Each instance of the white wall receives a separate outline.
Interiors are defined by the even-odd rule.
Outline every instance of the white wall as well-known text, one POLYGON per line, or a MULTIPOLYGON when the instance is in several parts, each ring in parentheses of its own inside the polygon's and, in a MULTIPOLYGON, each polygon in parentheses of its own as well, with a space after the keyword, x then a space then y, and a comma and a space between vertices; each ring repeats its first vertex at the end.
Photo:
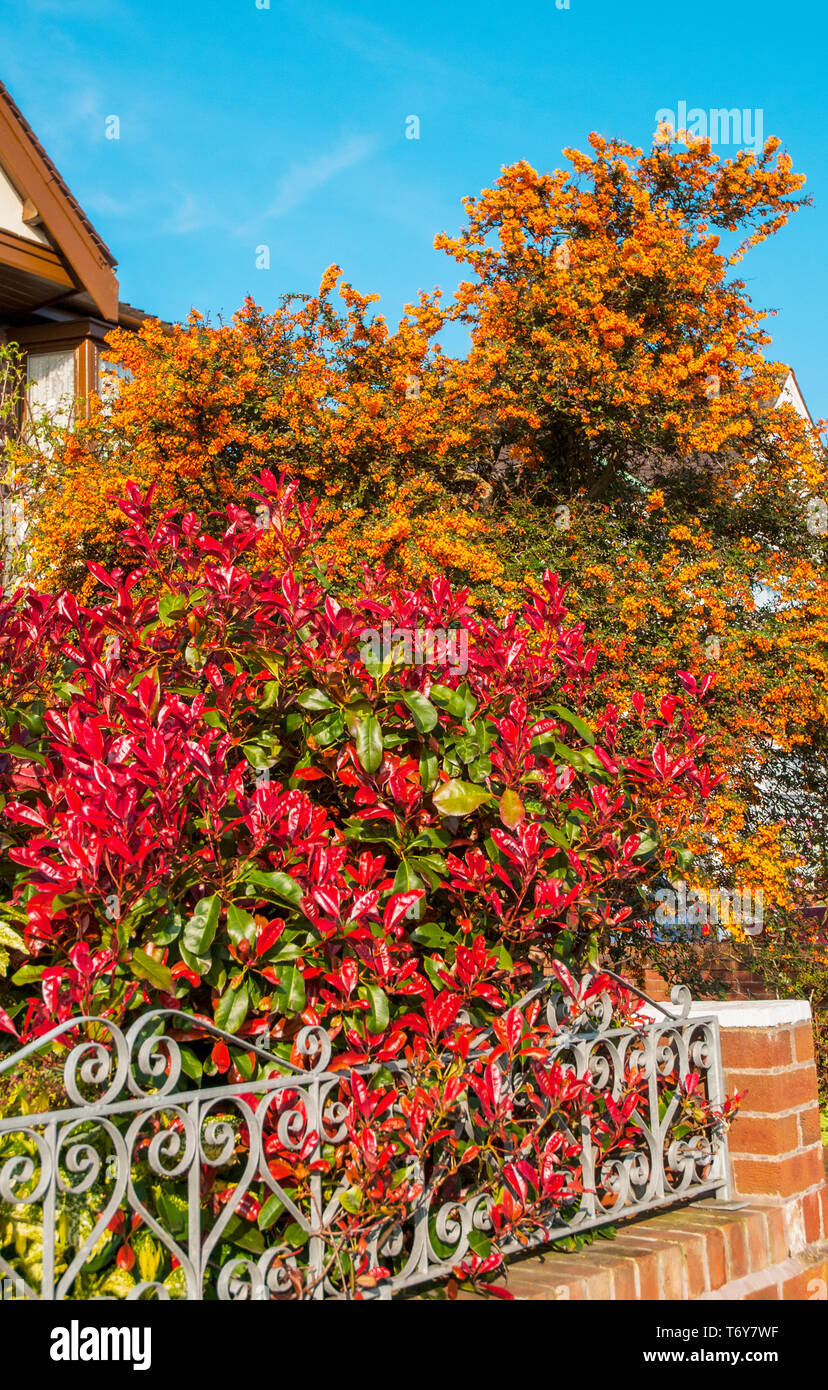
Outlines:
POLYGON ((30 226, 23 222, 21 215, 23 200, 0 166, 0 228, 28 240, 48 247, 51 243, 42 228, 30 226))

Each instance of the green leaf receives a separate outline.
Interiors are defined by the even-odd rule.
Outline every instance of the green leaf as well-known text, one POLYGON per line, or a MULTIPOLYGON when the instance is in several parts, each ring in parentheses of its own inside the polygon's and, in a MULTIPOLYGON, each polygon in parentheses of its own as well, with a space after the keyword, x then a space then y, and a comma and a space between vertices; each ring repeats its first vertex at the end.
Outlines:
POLYGON ((433 803, 442 816, 466 816, 485 803, 494 800, 492 793, 478 785, 451 779, 441 785, 433 795, 433 803))
MULTIPOLYGON (((259 1230, 245 1221, 238 1227, 234 1227, 231 1239, 234 1245, 243 1249, 256 1256, 260 1256, 264 1250, 264 1237, 259 1230)), ((231 1230, 229 1224, 227 1230, 231 1230)))
POLYGON ((139 978, 147 980, 157 988, 169 993, 174 992, 175 984, 169 968, 156 960, 140 948, 136 948, 132 953, 131 966, 133 974, 139 978))
POLYGON ((303 894, 300 884, 289 875, 283 872, 265 872, 256 870, 246 874, 246 883, 252 886, 267 890, 296 907, 300 905, 303 894))
POLYGON ((263 1205, 260 1210, 257 1220, 257 1224, 262 1231, 265 1231, 271 1227, 284 1209, 284 1203, 277 1194, 273 1194, 263 1205))
POLYGON ((445 849, 451 846, 452 840, 451 831, 435 826, 428 826, 423 828, 413 840, 407 846, 407 850, 419 850, 424 848, 435 849, 445 849))
POLYGON ((166 1192, 159 1186, 154 1195, 163 1216, 165 1225, 174 1233, 185 1229, 187 1220, 187 1208, 183 1203, 180 1207, 177 1203, 177 1194, 166 1192))
MULTIPOLYGON (((393 892, 405 892, 424 888, 423 881, 407 862, 403 860, 398 867, 395 874, 393 885, 393 892)), ((424 899, 419 899, 412 906, 405 915, 406 920, 418 920, 422 917, 424 908, 424 899)))
POLYGON ((304 1246, 309 1241, 309 1233, 304 1227, 295 1222, 288 1226, 284 1234, 284 1238, 287 1244, 295 1248, 304 1246))
POLYGON ((497 950, 498 963, 503 970, 510 970, 513 968, 513 961, 511 956, 505 946, 501 943, 497 950))
POLYGON ((439 683, 431 686, 430 691, 430 697, 434 702, 447 708, 454 717, 460 719, 466 718, 475 708, 475 700, 464 683, 456 691, 439 683))
POLYGON ((438 713, 431 701, 420 692, 416 691, 406 691, 403 695, 404 700, 411 712, 416 726, 419 732, 424 734, 430 732, 438 722, 438 713))
POLYGON ((380 842, 387 843, 399 851, 401 830, 396 822, 392 825, 380 821, 374 822, 348 818, 344 823, 347 838, 359 841, 380 842))
POLYGON ((485 1232, 478 1230, 471 1230, 468 1240, 468 1246, 472 1253, 482 1259, 485 1259, 491 1252, 491 1239, 485 1232))
POLYGON ((435 923, 429 922, 415 928, 411 933, 411 940, 416 943, 444 950, 455 945, 455 941, 448 933, 435 923))
MULTIPOLYGON (((158 919, 158 925, 152 927, 152 937, 154 944, 165 946, 178 939, 181 934, 183 922, 180 912, 170 910, 158 919)), ((129 918, 124 918, 118 923, 119 939, 123 948, 126 944, 126 940, 121 942, 122 927, 126 932, 129 926, 129 918)))
POLYGON ((580 750, 575 750, 555 741, 554 748, 554 759, 559 762, 564 762, 570 765, 577 771, 583 771, 585 764, 585 754, 580 750))
POLYGON ((217 893, 209 897, 202 898, 192 915, 184 927, 181 940, 184 947, 194 956, 204 956, 212 944, 216 932, 221 906, 221 900, 217 893))
POLYGON ((46 966, 23 965, 11 978, 11 983, 15 985, 22 985, 31 983, 41 979, 46 966))
POLYGON ((310 688, 300 693, 296 698, 296 702, 304 709, 310 711, 328 711, 336 709, 336 705, 326 693, 316 688, 310 688))
POLYGON ((245 938, 251 945, 255 943, 257 932, 254 916, 240 908, 236 904, 232 904, 228 907, 227 916, 227 930, 231 940, 237 945, 245 938))
POLYGON ((257 709, 264 711, 271 709, 277 701, 280 693, 280 682, 277 680, 272 680, 264 683, 262 689, 262 697, 258 703, 257 709))
POLYGON ((553 952, 554 957, 568 961, 571 957, 574 947, 574 934, 568 930, 561 930, 557 936, 553 952))
POLYGON ((568 850, 570 846, 570 841, 563 830, 555 826, 550 821, 543 821, 543 828, 548 838, 554 843, 564 849, 568 850))
POLYGON ((257 646, 250 646, 246 648, 249 657, 256 657, 260 661, 261 665, 273 675, 278 676, 285 663, 285 658, 279 654, 257 646))
POLYGON ((500 799, 499 807, 501 820, 510 829, 516 828, 525 818, 525 809, 519 794, 511 788, 507 788, 500 799))
POLYGON ((550 706, 552 712, 571 726, 588 744, 593 745, 595 741, 594 734, 585 721, 564 706, 554 704, 550 706))
POLYGON ((330 746, 341 738, 345 727, 345 719, 342 711, 336 709, 329 713, 321 720, 312 725, 311 733, 316 743, 323 748, 330 746))
POLYGON ((7 923, 0 921, 0 945, 14 950, 26 952, 28 954, 24 938, 14 929, 7 923))
POLYGON ((203 1067, 201 1062, 192 1050, 188 1047, 179 1044, 179 1048, 181 1059, 181 1064, 183 1072, 193 1080, 197 1082, 201 1080, 203 1072, 203 1067))
POLYGON ((259 742, 250 742, 242 745, 242 750, 249 765, 256 771, 264 771, 270 767, 274 758, 274 751, 271 743, 263 744, 259 742))
POLYGON ((282 937, 268 953, 266 957, 269 964, 275 964, 295 960, 301 957, 305 949, 304 943, 298 942, 292 942, 282 945, 282 937))
POLYGON ((230 1033, 236 1033, 246 1018, 249 1006, 249 995, 247 979, 243 981, 237 990, 226 989, 220 998, 215 1010, 215 1020, 216 1026, 230 1033))
MULTIPOLYGON (((439 855, 411 856, 407 861, 411 869, 424 880, 433 891, 441 885, 442 879, 447 875, 448 871, 445 859, 439 855)), ((418 919, 423 913, 417 914, 412 912, 411 917, 418 919)), ((424 900, 420 900, 415 906, 421 906, 424 900)))
POLYGON ((469 720, 477 705, 476 699, 467 682, 463 681, 457 689, 456 695, 462 703, 462 714, 465 719, 469 720))
POLYGON ((438 959, 431 957, 427 957, 423 963, 423 967, 434 989, 438 991, 445 988, 445 982, 441 980, 439 972, 444 968, 443 963, 438 959))
POLYGON ((203 978, 211 970, 212 960, 209 955, 204 956, 191 952, 179 941, 179 952, 182 960, 187 967, 196 974, 203 978))
POLYGON ((354 1186, 337 1194, 338 1201, 343 1208, 351 1214, 357 1214, 362 1206, 364 1200, 362 1191, 354 1186))
POLYGON ((165 625, 172 623, 182 617, 188 610, 190 602, 190 594, 182 594, 175 592, 168 592, 163 594, 158 603, 158 616, 165 625))
POLYGON ((438 767, 438 760, 436 755, 424 751, 421 755, 419 762, 419 771, 421 786, 426 793, 433 787, 437 779, 438 767))
POLYGON ((299 1013, 304 1009, 306 1000, 305 985, 301 970, 295 963, 280 968, 278 972, 280 983, 276 996, 279 1010, 284 1013, 293 1014, 299 1013))
POLYGON ((377 986, 365 985, 358 990, 359 997, 369 1002, 370 1009, 367 1015, 367 1028, 370 1033, 377 1034, 384 1032, 388 1026, 390 1019, 389 1001, 384 991, 377 986))
POLYGON ((37 737, 45 732, 45 723, 43 717, 45 707, 41 701, 33 701, 24 708, 17 708, 14 712, 14 717, 11 722, 19 722, 31 736, 37 737))
POLYGON ((383 753, 382 734, 380 726, 374 715, 360 721, 356 736, 356 750, 359 761, 364 770, 369 774, 377 771, 382 761, 383 753))
POLYGON ((47 760, 44 755, 34 750, 15 743, 4 745, 2 749, 4 753, 10 754, 23 760, 32 761, 41 765, 45 765, 47 760))

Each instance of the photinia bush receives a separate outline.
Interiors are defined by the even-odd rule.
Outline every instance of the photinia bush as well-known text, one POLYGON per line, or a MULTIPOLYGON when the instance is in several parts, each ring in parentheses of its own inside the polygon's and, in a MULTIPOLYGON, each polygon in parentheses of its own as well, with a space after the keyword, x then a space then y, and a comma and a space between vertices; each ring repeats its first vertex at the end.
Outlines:
MULTIPOLYGON (((266 1066, 245 1040, 301 1065, 297 1036, 305 1025, 322 1025, 333 1040, 332 1068, 340 1071, 348 1142, 335 1151, 311 1133, 298 1148, 273 1136, 270 1171, 297 1197, 316 1171, 342 1197, 331 1220, 348 1246, 348 1279, 374 1279, 365 1233, 398 1220, 423 1191, 405 1164, 450 1146, 439 1177, 451 1194, 476 1183, 492 1192, 495 1231, 530 1221, 534 1206, 576 1196, 578 1113, 591 1106, 605 1154, 631 1147, 641 1078, 632 1074, 621 1097, 594 1092, 567 1067, 544 1067, 554 1040, 532 992, 546 976, 558 979, 567 1016, 580 1016, 591 995, 609 997, 619 1018, 633 1013, 628 994, 595 968, 602 943, 640 917, 649 886, 672 859, 659 826, 669 803, 671 826, 694 814, 712 786, 686 689, 649 710, 639 694, 625 713, 609 704, 591 728, 581 717, 595 661, 580 625, 568 626, 564 591, 549 573, 528 592, 522 611, 495 625, 440 577, 418 591, 396 589, 375 569, 348 603, 336 597, 314 558, 315 512, 287 485, 264 472, 253 512, 230 505, 223 537, 210 537, 193 514, 169 515, 149 534, 150 501, 133 486, 122 506, 138 564, 130 574, 89 565, 99 587, 91 603, 23 588, 0 603, 3 740, 0 768, 7 896, 0 944, 8 959, 0 1022, 12 1047, 80 1014, 122 1019, 149 1004, 202 1016, 239 1041, 186 1050, 191 1073, 249 1078, 266 1066), (501 1076, 519 1060, 535 1076, 519 1117, 501 1076), (456 1117, 472 1108, 475 1136, 457 1139, 456 1117), (393 1069, 404 1062, 416 1083, 402 1094, 393 1069)), ((697 1128, 715 1123, 686 1077, 662 1078, 697 1128)), ((484 1280, 498 1263, 496 1250, 462 1272, 484 1280)), ((255 1202, 238 1215, 260 1232, 262 1208, 255 1202)))

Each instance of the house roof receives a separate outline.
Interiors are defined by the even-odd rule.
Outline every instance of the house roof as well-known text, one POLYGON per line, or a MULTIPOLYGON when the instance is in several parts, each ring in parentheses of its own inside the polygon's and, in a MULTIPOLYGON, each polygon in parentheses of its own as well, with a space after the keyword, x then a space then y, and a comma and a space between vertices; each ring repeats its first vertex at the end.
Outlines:
MULTIPOLYGON (((112 253, 78 203, 4 85, 0 81, 0 164, 20 196, 31 208, 38 224, 46 230, 50 247, 40 249, 44 273, 47 279, 49 250, 69 270, 73 286, 89 293, 102 318, 108 322, 118 322, 118 282, 115 273, 116 262, 112 253)), ((33 245, 24 241, 22 248, 10 245, 8 249, 11 261, 18 271, 27 269, 24 258, 33 245)), ((52 277, 56 285, 62 283, 58 264, 52 277)))
POLYGON ((780 394, 776 402, 777 406, 786 400, 793 405, 797 412, 814 427, 814 422, 792 367, 787 367, 780 375, 780 394))

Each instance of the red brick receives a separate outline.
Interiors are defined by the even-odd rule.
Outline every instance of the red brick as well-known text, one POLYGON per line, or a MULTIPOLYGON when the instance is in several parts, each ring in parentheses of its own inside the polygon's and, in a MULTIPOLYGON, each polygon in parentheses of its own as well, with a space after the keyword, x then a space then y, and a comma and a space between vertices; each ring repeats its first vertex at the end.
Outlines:
POLYGON ((706 1257, 707 1247, 706 1234, 701 1230, 695 1230, 689 1227, 682 1229, 665 1228, 663 1232, 665 1238, 671 1235, 680 1238, 684 1268, 685 1296, 691 1301, 699 1298, 709 1288, 706 1257))
POLYGON ((721 1218, 719 1222, 725 1238, 727 1270, 728 1281, 739 1279, 748 1274, 749 1270, 748 1244, 747 1239, 746 1221, 738 1216, 735 1220, 728 1220, 721 1218))
POLYGON ((798 1112, 800 1135, 800 1145, 805 1146, 821 1143, 820 1107, 815 1103, 806 1107, 798 1112))
POLYGON ((738 1192, 744 1196, 770 1196, 791 1197, 806 1191, 819 1183, 823 1177, 822 1162, 817 1149, 813 1148, 781 1158, 772 1158, 766 1161, 756 1158, 735 1158, 733 1165, 734 1177, 738 1192))
POLYGON ((814 1057, 814 1048, 813 1029, 810 1021, 806 1022, 803 1021, 794 1025, 793 1032, 794 1056, 796 1061, 812 1061, 814 1057))
POLYGON ((819 1194, 821 1213, 822 1235, 828 1238, 828 1183, 820 1189, 819 1194))
POLYGON ((749 1069, 768 1070, 785 1066, 794 1061, 792 1029, 783 1027, 770 1030, 758 1029, 738 1029, 724 1030, 721 1035, 723 1063, 726 1069, 744 1070, 749 1069))
POLYGON ((636 1275, 636 1262, 632 1259, 623 1258, 619 1255, 613 1262, 612 1274, 613 1298, 617 1301, 636 1301, 639 1296, 639 1284, 636 1275))
POLYGON ((661 1298, 666 1301, 680 1301, 684 1298, 683 1279, 683 1260, 682 1251, 679 1246, 665 1243, 659 1250, 661 1298))
POLYGON ((815 1066, 811 1063, 800 1063, 776 1072, 725 1070, 725 1083, 727 1091, 739 1090, 747 1093, 740 1109, 741 1114, 765 1114, 788 1111, 817 1100, 817 1082, 815 1066))
POLYGON ((694 1241, 695 1233, 686 1230, 671 1230, 666 1222, 666 1217, 663 1216, 649 1222, 639 1229, 639 1235, 648 1241, 652 1241, 654 1250, 658 1251, 662 1284, 662 1297, 671 1299, 686 1297, 686 1253, 688 1245, 694 1241))
POLYGON ((724 1234, 720 1227, 710 1224, 705 1231, 706 1253, 709 1286, 712 1291, 720 1288, 727 1280, 726 1248, 724 1234))
POLYGON ((624 1255, 635 1259, 637 1268, 639 1288, 638 1297, 640 1301, 657 1301, 660 1297, 660 1287, 658 1253, 654 1247, 645 1243, 636 1242, 634 1234, 620 1233, 614 1243, 624 1255))
POLYGON ((815 1191, 805 1195, 802 1200, 802 1206, 805 1228, 806 1243, 812 1244, 820 1240, 821 1230, 821 1217, 820 1194, 815 1191))
POLYGON ((747 1214, 746 1228, 748 1248, 749 1269, 751 1273, 765 1269, 771 1261, 769 1259, 769 1247, 767 1223, 764 1212, 754 1211, 747 1214))
POLYGON ((767 1226, 769 1250, 769 1264, 773 1265, 784 1261, 788 1255, 788 1249, 785 1231, 785 1224, 783 1212, 780 1207, 769 1206, 764 1209, 764 1213, 767 1226))
POLYGON ((553 1299, 557 1297, 581 1300, 586 1298, 586 1271, 580 1256, 560 1255, 555 1254, 544 1257, 528 1259, 508 1264, 507 1287, 518 1299, 553 1299))
POLYGON ((612 1278, 611 1265, 607 1262, 597 1260, 591 1254, 581 1254, 578 1259, 584 1264, 585 1299, 589 1301, 607 1301, 611 1299, 612 1293, 612 1278))
POLYGON ((739 1113, 728 1136, 729 1149, 732 1154, 750 1154, 762 1157, 785 1154, 797 1149, 801 1145, 799 1118, 799 1112, 794 1111, 787 1115, 764 1116, 739 1113))

